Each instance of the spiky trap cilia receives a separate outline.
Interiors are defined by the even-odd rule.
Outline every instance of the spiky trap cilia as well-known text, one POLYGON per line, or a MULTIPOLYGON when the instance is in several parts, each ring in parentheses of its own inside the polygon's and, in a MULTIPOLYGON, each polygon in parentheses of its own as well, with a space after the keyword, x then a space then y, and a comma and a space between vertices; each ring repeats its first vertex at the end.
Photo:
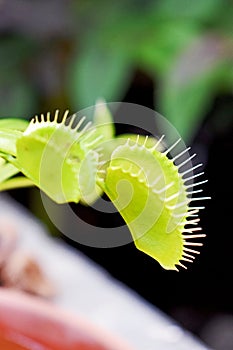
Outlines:
POLYGON ((57 110, 54 117, 41 115, 41 118, 35 117, 30 123, 16 119, 1 119, 0 124, 0 190, 36 185, 57 203, 78 202, 91 205, 104 191, 111 200, 127 224, 137 248, 158 261, 164 269, 178 270, 178 266, 185 267, 184 262, 192 262, 198 252, 194 247, 203 245, 195 240, 206 236, 200 232, 198 213, 203 207, 191 205, 191 202, 206 199, 207 197, 192 197, 203 190, 197 188, 207 180, 201 181, 193 184, 193 179, 204 173, 200 173, 193 175, 193 171, 199 168, 201 164, 185 170, 185 166, 195 155, 189 157, 179 162, 183 155, 190 150, 186 148, 174 156, 169 158, 170 151, 176 149, 180 139, 168 148, 164 148, 163 136, 159 139, 152 137, 131 134, 115 137, 114 132, 114 127, 111 115, 105 103, 100 103, 96 105, 93 122, 86 122, 85 117, 81 118, 74 115, 69 119, 67 111, 60 122, 57 110))

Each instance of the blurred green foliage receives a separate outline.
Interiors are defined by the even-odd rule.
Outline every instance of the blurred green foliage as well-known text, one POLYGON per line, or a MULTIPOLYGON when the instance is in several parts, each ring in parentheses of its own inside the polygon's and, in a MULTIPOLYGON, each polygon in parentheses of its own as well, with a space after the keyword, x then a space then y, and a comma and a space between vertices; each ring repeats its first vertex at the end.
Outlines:
POLYGON ((217 93, 233 91, 233 69, 232 65, 233 51, 233 6, 229 0, 165 0, 110 2, 106 0, 93 1, 51 0, 45 1, 13 0, 9 2, 3 1, 0 5, 0 116, 23 117, 49 109, 70 107, 74 111, 94 104, 100 96, 108 101, 119 101, 123 99, 132 82, 135 71, 139 69, 151 78, 156 85, 156 104, 154 108, 168 118, 184 138, 191 138, 217 93))

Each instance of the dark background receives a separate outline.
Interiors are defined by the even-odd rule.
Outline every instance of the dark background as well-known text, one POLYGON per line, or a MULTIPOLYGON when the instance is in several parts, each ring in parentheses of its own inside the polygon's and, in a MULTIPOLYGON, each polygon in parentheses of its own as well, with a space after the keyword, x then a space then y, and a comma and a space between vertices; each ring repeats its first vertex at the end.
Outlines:
MULTIPOLYGON (((215 349, 227 350, 233 347, 232 258, 232 174, 233 126, 232 107, 233 69, 232 65, 233 49, 232 7, 231 2, 214 0, 202 1, 128 1, 116 3, 107 1, 76 1, 54 0, 42 1, 13 0, 0 2, 0 116, 30 118, 35 114, 58 109, 62 111, 68 108, 73 112, 94 104, 98 97, 103 97, 108 101, 120 101, 136 103, 156 110, 165 116, 176 128, 204 164, 205 176, 209 181, 204 187, 204 194, 212 197, 201 214, 201 224, 207 236, 201 254, 187 271, 176 272, 163 270, 158 263, 136 249, 133 244, 111 249, 96 249, 77 244, 64 237, 64 241, 76 247, 104 267, 115 277, 122 281, 152 303, 176 319, 185 327, 198 335, 215 349)), ((46 222, 54 235, 60 235, 52 225, 43 210, 37 190, 24 189, 8 192, 46 222)), ((83 212, 86 217, 94 214, 78 205, 73 210, 83 212)), ((116 223, 121 219, 115 216, 116 223)))

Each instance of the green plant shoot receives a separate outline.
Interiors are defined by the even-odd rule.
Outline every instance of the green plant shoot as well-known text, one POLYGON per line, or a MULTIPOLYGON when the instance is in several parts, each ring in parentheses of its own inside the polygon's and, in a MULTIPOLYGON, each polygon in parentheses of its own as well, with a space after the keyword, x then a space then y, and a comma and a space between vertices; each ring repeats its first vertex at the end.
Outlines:
POLYGON ((205 198, 190 198, 193 193, 198 193, 202 190, 192 191, 193 186, 198 186, 206 181, 189 185, 185 184, 199 174, 184 179, 184 175, 198 166, 182 173, 180 170, 192 157, 177 166, 174 162, 185 150, 172 159, 168 158, 169 151, 176 146, 179 140, 168 149, 164 150, 161 146, 162 137, 158 140, 152 137, 129 134, 118 137, 114 135, 114 126, 111 115, 105 104, 99 102, 96 106, 93 122, 86 123, 84 117, 80 119, 75 115, 68 119, 68 111, 64 115, 62 121, 58 121, 58 110, 52 119, 49 113, 45 116, 35 117, 29 124, 25 121, 14 119, 1 119, 0 124, 0 190, 36 185, 57 203, 80 202, 86 205, 93 203, 104 191, 109 197, 126 222, 134 240, 136 247, 158 261, 164 269, 178 270, 177 266, 185 267, 181 261, 193 262, 194 254, 200 253, 188 246, 199 246, 203 244, 189 241, 206 235, 195 233, 202 228, 196 226, 199 220, 196 216, 201 207, 191 207, 189 202, 205 198))

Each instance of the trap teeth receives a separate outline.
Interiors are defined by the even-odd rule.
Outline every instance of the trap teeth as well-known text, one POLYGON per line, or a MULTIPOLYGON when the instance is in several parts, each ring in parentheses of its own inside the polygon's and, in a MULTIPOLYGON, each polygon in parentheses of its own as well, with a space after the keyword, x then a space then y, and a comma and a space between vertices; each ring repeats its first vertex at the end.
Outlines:
POLYGON ((146 144, 148 140, 148 135, 146 135, 143 145, 143 147, 146 147, 146 144))
POLYGON ((184 245, 187 246, 203 246, 203 243, 189 242, 185 242, 184 245))
POLYGON ((208 180, 204 180, 193 184, 187 185, 185 185, 186 190, 193 187, 203 184, 207 182, 208 182, 208 180))
POLYGON ((189 147, 185 149, 174 157, 173 157, 172 161, 174 162, 175 161, 179 158, 184 154, 190 150, 192 148, 190 147, 189 147))
POLYGON ((185 247, 184 248, 183 250, 186 252, 196 254, 200 254, 200 252, 196 250, 185 247))
POLYGON ((85 120, 86 118, 84 115, 73 129, 75 131, 77 131, 81 126, 85 120))
POLYGON ((183 264, 180 262, 176 264, 184 268, 185 269, 187 269, 187 267, 183 264))
POLYGON ((187 195, 193 195, 194 194, 203 192, 203 189, 198 189, 200 190, 187 191, 187 195))
POLYGON ((46 121, 49 122, 50 120, 50 112, 47 112, 46 117, 46 121))
MULTIPOLYGON (((182 177, 190 172, 195 170, 200 167, 204 165, 201 163, 200 163, 198 164, 195 166, 194 166, 191 168, 181 173, 182 177)), ((186 180, 185 178, 184 180, 186 180)))
POLYGON ((204 172, 202 172, 191 176, 187 178, 185 178, 183 179, 185 183, 186 182, 187 182, 196 178, 204 174, 204 172))
POLYGON ((160 145, 163 140, 165 136, 166 135, 162 135, 159 139, 155 144, 155 145, 150 148, 150 151, 156 150, 159 145, 160 145))
POLYGON ((192 228, 186 228, 182 231, 184 232, 191 233, 195 231, 200 231, 203 229, 200 227, 194 227, 192 228))
POLYGON ((204 234, 197 234, 193 235, 191 234, 189 235, 183 235, 183 238, 185 239, 189 239, 202 238, 207 236, 204 234))
POLYGON ((77 119, 77 115, 75 114, 73 114, 70 119, 69 122, 69 124, 68 124, 71 129, 74 129, 74 126, 73 128, 75 120, 77 119))
POLYGON ((61 123, 64 124, 66 120, 69 113, 69 110, 66 110, 63 116, 62 121, 61 123))
POLYGON ((54 118, 54 122, 57 123, 58 122, 59 110, 56 110, 55 113, 54 118))
POLYGON ((180 260, 185 261, 192 263, 193 263, 193 260, 183 257, 182 258, 182 259, 180 260))
POLYGON ((180 138, 166 150, 163 152, 166 156, 171 150, 175 148, 178 143, 183 139, 180 138))
POLYGON ((184 165, 186 164, 193 159, 196 155, 196 153, 193 154, 193 155, 189 157, 181 163, 177 165, 178 169, 179 169, 184 165))
POLYGON ((196 258, 190 254, 183 252, 183 256, 189 258, 190 258, 194 260, 196 258))

